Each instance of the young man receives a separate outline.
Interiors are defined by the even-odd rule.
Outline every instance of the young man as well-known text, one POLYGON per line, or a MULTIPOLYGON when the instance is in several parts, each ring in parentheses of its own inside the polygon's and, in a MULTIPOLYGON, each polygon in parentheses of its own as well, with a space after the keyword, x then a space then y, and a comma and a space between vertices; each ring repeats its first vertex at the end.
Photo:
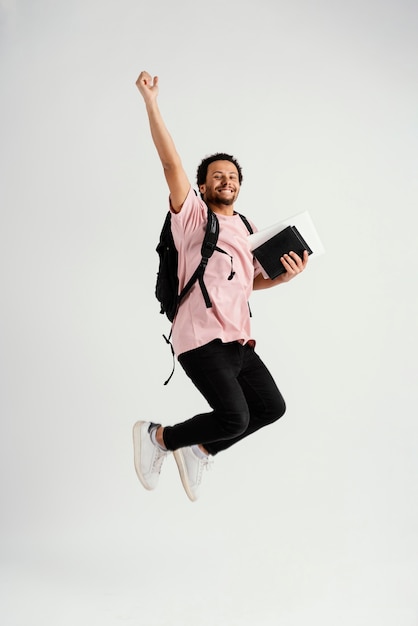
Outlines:
POLYGON ((255 342, 251 334, 248 300, 253 289, 267 288, 287 282, 305 269, 309 257, 305 250, 303 259, 293 252, 280 259, 286 271, 274 280, 264 279, 246 244, 248 230, 234 208, 241 187, 242 173, 239 164, 231 155, 219 153, 203 160, 198 169, 197 180, 201 199, 194 193, 172 139, 162 119, 157 103, 158 79, 142 71, 136 84, 145 102, 153 141, 161 161, 169 189, 172 231, 179 257, 178 270, 180 291, 200 262, 203 237, 207 221, 207 205, 217 216, 220 228, 217 246, 227 253, 214 252, 206 267, 203 279, 213 306, 207 308, 198 282, 181 303, 173 324, 172 343, 179 361, 188 376, 212 408, 172 427, 143 421, 136 422, 133 430, 135 467, 138 476, 145 489, 154 489, 157 484, 162 464, 168 453, 173 451, 185 491, 192 501, 197 499, 203 470, 211 457, 265 426, 279 419, 285 413, 285 403, 271 375, 255 351, 255 342))

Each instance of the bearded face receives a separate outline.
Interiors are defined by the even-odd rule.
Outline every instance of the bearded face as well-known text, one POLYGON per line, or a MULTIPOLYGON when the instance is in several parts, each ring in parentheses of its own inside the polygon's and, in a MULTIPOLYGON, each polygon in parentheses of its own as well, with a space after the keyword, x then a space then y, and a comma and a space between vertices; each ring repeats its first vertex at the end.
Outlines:
POLYGON ((207 204, 219 207, 232 207, 237 198, 240 188, 238 171, 236 167, 232 162, 226 161, 215 161, 209 164, 205 183, 199 187, 204 199, 207 204))

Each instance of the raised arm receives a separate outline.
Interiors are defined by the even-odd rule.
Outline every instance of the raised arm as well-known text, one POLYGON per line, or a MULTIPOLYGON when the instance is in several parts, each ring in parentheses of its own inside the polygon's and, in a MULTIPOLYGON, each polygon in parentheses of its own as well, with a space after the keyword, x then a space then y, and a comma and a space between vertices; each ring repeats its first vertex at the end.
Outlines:
POLYGON ((179 212, 190 189, 190 183, 186 174, 183 168, 182 163, 171 136, 167 129, 163 120, 157 103, 158 89, 158 76, 153 77, 147 72, 143 70, 135 83, 144 99, 148 116, 152 138, 162 164, 167 183, 169 188, 171 205, 175 213, 179 212))

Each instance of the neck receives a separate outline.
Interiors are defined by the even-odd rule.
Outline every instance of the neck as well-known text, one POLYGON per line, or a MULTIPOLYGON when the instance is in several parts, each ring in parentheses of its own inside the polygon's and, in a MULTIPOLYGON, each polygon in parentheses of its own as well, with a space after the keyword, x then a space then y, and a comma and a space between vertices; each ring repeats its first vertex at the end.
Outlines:
POLYGON ((227 216, 231 216, 234 215, 235 211, 234 209, 234 205, 229 205, 213 203, 214 202, 208 202, 207 205, 214 213, 227 216))

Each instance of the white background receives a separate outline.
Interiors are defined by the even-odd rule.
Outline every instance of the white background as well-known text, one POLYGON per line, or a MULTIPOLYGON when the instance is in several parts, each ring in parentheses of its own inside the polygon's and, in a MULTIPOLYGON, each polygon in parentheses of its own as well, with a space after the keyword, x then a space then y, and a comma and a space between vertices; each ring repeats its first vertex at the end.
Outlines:
POLYGON ((418 8, 410 0, 258 0, 151 2, 133 0, 1 0, 0 9, 1 397, 1 549, 0 620, 6 626, 168 625, 287 626, 414 626, 418 625, 417 380, 417 214, 418 8), (170 353, 160 335, 170 329, 155 300, 156 244, 167 205, 167 191, 135 80, 142 68, 160 76, 160 106, 192 182, 200 158, 215 151, 229 151, 241 161, 245 178, 237 208, 261 227, 308 209, 328 251, 291 284, 252 295, 253 327, 260 354, 271 369, 287 401, 288 412, 280 422, 217 457, 213 470, 204 477, 202 498, 192 505, 184 494, 172 458, 167 459, 157 492, 144 491, 133 469, 131 427, 137 419, 155 419, 169 425, 206 408, 179 367, 168 388, 162 385, 171 368, 170 353))

